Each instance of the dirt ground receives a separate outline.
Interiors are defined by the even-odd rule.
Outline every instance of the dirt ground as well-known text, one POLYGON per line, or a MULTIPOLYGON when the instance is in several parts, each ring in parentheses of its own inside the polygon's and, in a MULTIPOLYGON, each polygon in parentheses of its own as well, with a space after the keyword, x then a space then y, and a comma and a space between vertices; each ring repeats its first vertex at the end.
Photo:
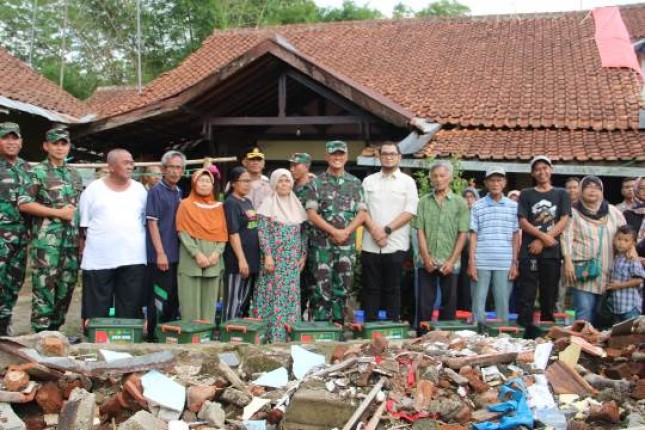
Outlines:
MULTIPOLYGON (((28 275, 21 291, 16 305, 13 311, 12 323, 13 335, 18 336, 27 334, 31 332, 30 322, 31 312, 31 297, 32 299, 30 276, 28 275)), ((75 289, 73 298, 67 316, 66 321, 61 331, 68 336, 78 336, 81 332, 81 319, 80 315, 81 309, 81 284, 80 281, 75 289)))

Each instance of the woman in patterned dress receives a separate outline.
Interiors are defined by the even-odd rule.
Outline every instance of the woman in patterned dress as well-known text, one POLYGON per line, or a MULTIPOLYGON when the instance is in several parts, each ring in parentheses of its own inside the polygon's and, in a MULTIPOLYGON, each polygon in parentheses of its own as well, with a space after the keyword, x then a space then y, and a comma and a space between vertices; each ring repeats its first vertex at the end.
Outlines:
POLYGON ((271 343, 288 341, 284 324, 292 324, 300 319, 300 272, 304 266, 306 254, 301 226, 307 219, 306 212, 292 190, 294 181, 289 171, 285 169, 277 169, 271 176, 270 181, 273 192, 262 204, 258 212, 259 218, 259 233, 260 247, 264 260, 254 298, 257 314, 266 324, 267 341, 271 343))

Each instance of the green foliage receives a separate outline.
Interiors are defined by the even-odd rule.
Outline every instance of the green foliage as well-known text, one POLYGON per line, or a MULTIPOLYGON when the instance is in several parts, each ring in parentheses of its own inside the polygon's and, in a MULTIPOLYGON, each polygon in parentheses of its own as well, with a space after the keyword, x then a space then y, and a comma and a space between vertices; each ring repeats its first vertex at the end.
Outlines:
POLYGON ((358 6, 353 0, 344 0, 341 8, 324 8, 319 10, 319 18, 321 22, 338 21, 367 20, 371 20, 383 18, 381 12, 366 5, 364 6, 358 6))
MULTIPOLYGON (((464 173, 460 157, 453 155, 451 159, 449 160, 453 167, 453 178, 450 185, 452 190, 455 194, 461 195, 465 188, 474 183, 472 179, 467 179, 463 177, 464 173)), ((417 183, 419 196, 423 196, 432 191, 432 186, 429 177, 430 169, 437 160, 436 157, 426 157, 424 160, 425 168, 417 170, 413 175, 417 183)))
MULTIPOLYGON (((32 52, 32 67, 58 84, 61 67, 61 58, 65 59, 63 87, 78 98, 87 98, 98 85, 131 85, 137 82, 136 0, 1 0, 0 5, 0 43, 15 56, 27 62, 32 52), (37 5, 33 49, 31 34, 34 5, 37 5), (66 29, 62 30, 66 9, 68 18, 66 29), (62 54, 63 36, 66 48, 62 54)), ((145 83, 174 68, 190 54, 199 48, 204 40, 215 30, 242 27, 258 27, 283 24, 380 19, 384 16, 376 9, 358 5, 352 0, 346 0, 339 8, 320 8, 311 0, 141 0, 142 50, 142 78, 145 83)), ((394 17, 402 18, 425 14, 465 13, 469 9, 453 0, 441 0, 416 13, 402 4, 395 6, 394 17)))
POLYGON ((439 0, 431 3, 425 8, 415 13, 415 17, 438 16, 453 16, 464 15, 470 12, 470 8, 467 6, 462 4, 455 0, 439 0))
POLYGON ((392 16, 395 19, 401 19, 410 18, 414 17, 414 11, 411 7, 407 6, 402 3, 399 3, 395 5, 393 9, 392 16))

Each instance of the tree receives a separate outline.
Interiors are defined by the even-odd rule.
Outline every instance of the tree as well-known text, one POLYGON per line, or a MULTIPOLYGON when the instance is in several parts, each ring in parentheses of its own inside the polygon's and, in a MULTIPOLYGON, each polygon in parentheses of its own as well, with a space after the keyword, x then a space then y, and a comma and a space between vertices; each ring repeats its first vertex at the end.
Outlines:
POLYGON ((323 22, 338 21, 367 20, 381 19, 383 16, 379 10, 371 8, 367 5, 363 6, 359 6, 352 0, 344 0, 341 8, 324 8, 320 9, 318 14, 319 20, 323 22))
POLYGON ((401 19, 410 18, 414 17, 415 14, 413 9, 412 8, 407 6, 402 3, 399 3, 394 6, 392 16, 395 19, 401 19))
POLYGON ((467 6, 462 4, 455 0, 439 0, 431 3, 425 8, 415 13, 415 17, 438 16, 453 16, 464 15, 470 12, 470 8, 467 6))

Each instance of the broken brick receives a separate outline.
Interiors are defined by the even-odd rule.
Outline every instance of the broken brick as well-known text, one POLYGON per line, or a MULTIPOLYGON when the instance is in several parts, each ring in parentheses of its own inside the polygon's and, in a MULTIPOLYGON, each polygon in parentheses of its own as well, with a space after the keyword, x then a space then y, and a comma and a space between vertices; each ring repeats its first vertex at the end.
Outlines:
POLYGON ((62 395, 58 385, 53 382, 47 382, 39 389, 36 395, 36 401, 46 415, 60 412, 63 401, 62 395))
POLYGON ((603 421, 616 424, 616 423, 620 422, 620 411, 615 401, 611 400, 613 401, 606 402, 599 406, 593 405, 591 406, 589 414, 589 419, 596 421, 603 421))
POLYGON ((204 402, 208 400, 212 400, 215 396, 218 390, 219 389, 215 386, 196 385, 198 386, 194 386, 188 387, 187 392, 187 405, 189 410, 195 412, 199 412, 201 409, 204 402))
POLYGON ((23 390, 28 385, 30 380, 28 375, 25 371, 16 369, 10 369, 6 373, 4 379, 4 385, 6 390, 15 392, 23 390))

